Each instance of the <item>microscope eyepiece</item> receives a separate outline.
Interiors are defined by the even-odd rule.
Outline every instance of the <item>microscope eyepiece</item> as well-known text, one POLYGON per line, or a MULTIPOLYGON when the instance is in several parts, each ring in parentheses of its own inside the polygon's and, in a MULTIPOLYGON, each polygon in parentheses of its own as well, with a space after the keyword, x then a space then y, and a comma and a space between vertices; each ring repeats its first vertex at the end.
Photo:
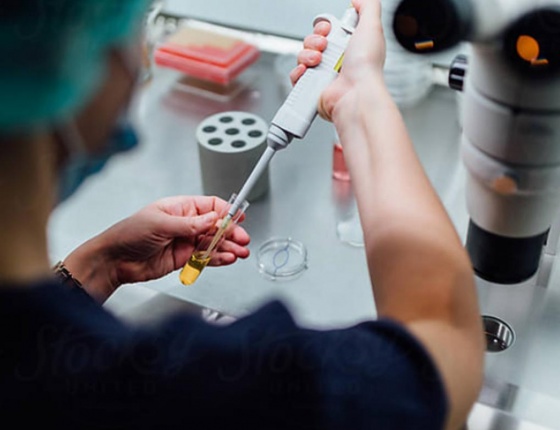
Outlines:
POLYGON ((403 0, 396 9, 393 24, 393 31, 399 43, 407 50, 416 53, 426 53, 439 52, 454 46, 464 39, 470 33, 473 17, 472 3, 462 0, 403 0))
POLYGON ((504 52, 516 70, 528 78, 534 77, 538 79, 557 76, 560 72, 560 7, 549 7, 530 12, 509 27, 504 36, 504 52))

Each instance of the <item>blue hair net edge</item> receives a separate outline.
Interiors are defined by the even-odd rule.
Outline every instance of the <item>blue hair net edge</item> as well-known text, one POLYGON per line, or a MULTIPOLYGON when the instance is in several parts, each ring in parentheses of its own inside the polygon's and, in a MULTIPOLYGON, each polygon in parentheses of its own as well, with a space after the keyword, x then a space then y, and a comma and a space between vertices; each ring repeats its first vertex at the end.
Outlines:
MULTIPOLYGON (((123 10, 121 16, 116 17, 119 25, 108 26, 101 23, 97 27, 93 26, 90 30, 96 32, 95 37, 88 38, 86 34, 82 34, 83 44, 75 43, 76 39, 69 38, 68 45, 61 46, 60 61, 53 76, 48 76, 52 65, 48 62, 43 68, 39 62, 36 67, 22 69, 16 61, 12 62, 14 69, 6 68, 0 75, 0 93, 4 102, 0 109, 0 134, 25 133, 50 127, 55 124, 66 121, 73 116, 86 104, 99 88, 107 72, 106 60, 110 49, 133 43, 142 43, 134 38, 140 36, 143 13, 147 10, 148 0, 128 0, 128 7, 123 10), (68 59, 74 57, 87 59, 74 65, 68 59), (80 50, 87 50, 86 58, 80 54, 80 50), (47 73, 42 73, 44 68, 47 73)), ((0 51, 8 45, 0 40, 0 51)), ((80 28, 76 27, 76 36, 80 36, 80 28)), ((4 29, 0 26, 0 38, 4 29)), ((13 53, 18 47, 11 47, 13 53)), ((40 48, 33 48, 41 53, 40 48)))

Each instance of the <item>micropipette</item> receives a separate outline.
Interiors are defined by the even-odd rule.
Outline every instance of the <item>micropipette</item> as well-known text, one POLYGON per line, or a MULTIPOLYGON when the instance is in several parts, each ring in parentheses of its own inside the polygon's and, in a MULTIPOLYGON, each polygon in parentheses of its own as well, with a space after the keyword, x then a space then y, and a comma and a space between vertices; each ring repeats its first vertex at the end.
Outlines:
POLYGON ((321 63, 317 66, 306 70, 272 120, 267 139, 268 146, 246 181, 223 221, 217 236, 222 234, 241 205, 278 150, 286 148, 294 138, 303 139, 307 133, 317 115, 318 104, 322 93, 336 78, 342 67, 345 50, 359 19, 357 11, 352 6, 345 13, 341 20, 329 14, 319 15, 314 21, 314 25, 325 20, 331 24, 331 30, 327 38, 328 42, 321 63))
MULTIPOLYGON (((233 220, 237 220, 246 207, 246 198, 278 150, 286 148, 294 138, 303 139, 306 135, 318 113, 317 109, 322 92, 335 80, 342 67, 345 50, 358 22, 358 12, 352 7, 345 12, 342 20, 327 14, 318 16, 314 21, 314 25, 324 20, 331 24, 331 29, 327 37, 328 43, 321 62, 318 66, 306 70, 272 120, 267 137, 267 148, 252 171, 241 190, 234 199, 226 215, 222 220, 207 249, 199 255, 195 255, 197 264, 193 273, 187 273, 181 277, 182 282, 188 285, 192 284, 209 261, 212 252, 233 220)), ((186 264, 184 271, 190 266, 186 264)))

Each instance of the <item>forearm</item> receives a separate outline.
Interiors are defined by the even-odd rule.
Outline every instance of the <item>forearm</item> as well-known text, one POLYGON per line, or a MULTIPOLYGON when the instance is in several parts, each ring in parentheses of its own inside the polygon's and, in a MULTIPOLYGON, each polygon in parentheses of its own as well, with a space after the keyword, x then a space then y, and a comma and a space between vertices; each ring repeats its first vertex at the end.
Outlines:
POLYGON ((461 427, 478 395, 482 381, 483 357, 483 337, 471 264, 452 223, 418 160, 401 116, 380 79, 375 79, 359 86, 361 90, 345 96, 343 103, 336 107, 333 118, 338 130, 352 178, 364 232, 367 257, 378 316, 391 318, 401 322, 422 342, 434 359, 441 372, 449 397, 450 407, 446 429, 456 429, 461 427))
POLYGON ((373 283, 378 314, 406 321, 431 315, 453 320, 473 317, 476 306, 470 263, 459 238, 444 208, 429 181, 416 155, 400 113, 380 79, 371 79, 358 91, 348 95, 334 111, 333 118, 343 144, 346 159, 352 176, 365 236, 369 268, 373 283), (464 306, 470 307, 473 312, 464 312, 464 306))

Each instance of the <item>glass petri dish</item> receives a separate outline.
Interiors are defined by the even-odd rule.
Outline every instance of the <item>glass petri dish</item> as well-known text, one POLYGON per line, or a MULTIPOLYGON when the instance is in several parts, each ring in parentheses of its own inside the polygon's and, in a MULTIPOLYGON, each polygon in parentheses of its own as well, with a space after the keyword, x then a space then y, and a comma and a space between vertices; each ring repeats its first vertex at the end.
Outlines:
POLYGON ((260 273, 269 280, 289 280, 295 278, 307 269, 307 251, 304 245, 300 242, 291 238, 272 238, 261 245, 258 251, 257 258, 257 262, 260 273))

